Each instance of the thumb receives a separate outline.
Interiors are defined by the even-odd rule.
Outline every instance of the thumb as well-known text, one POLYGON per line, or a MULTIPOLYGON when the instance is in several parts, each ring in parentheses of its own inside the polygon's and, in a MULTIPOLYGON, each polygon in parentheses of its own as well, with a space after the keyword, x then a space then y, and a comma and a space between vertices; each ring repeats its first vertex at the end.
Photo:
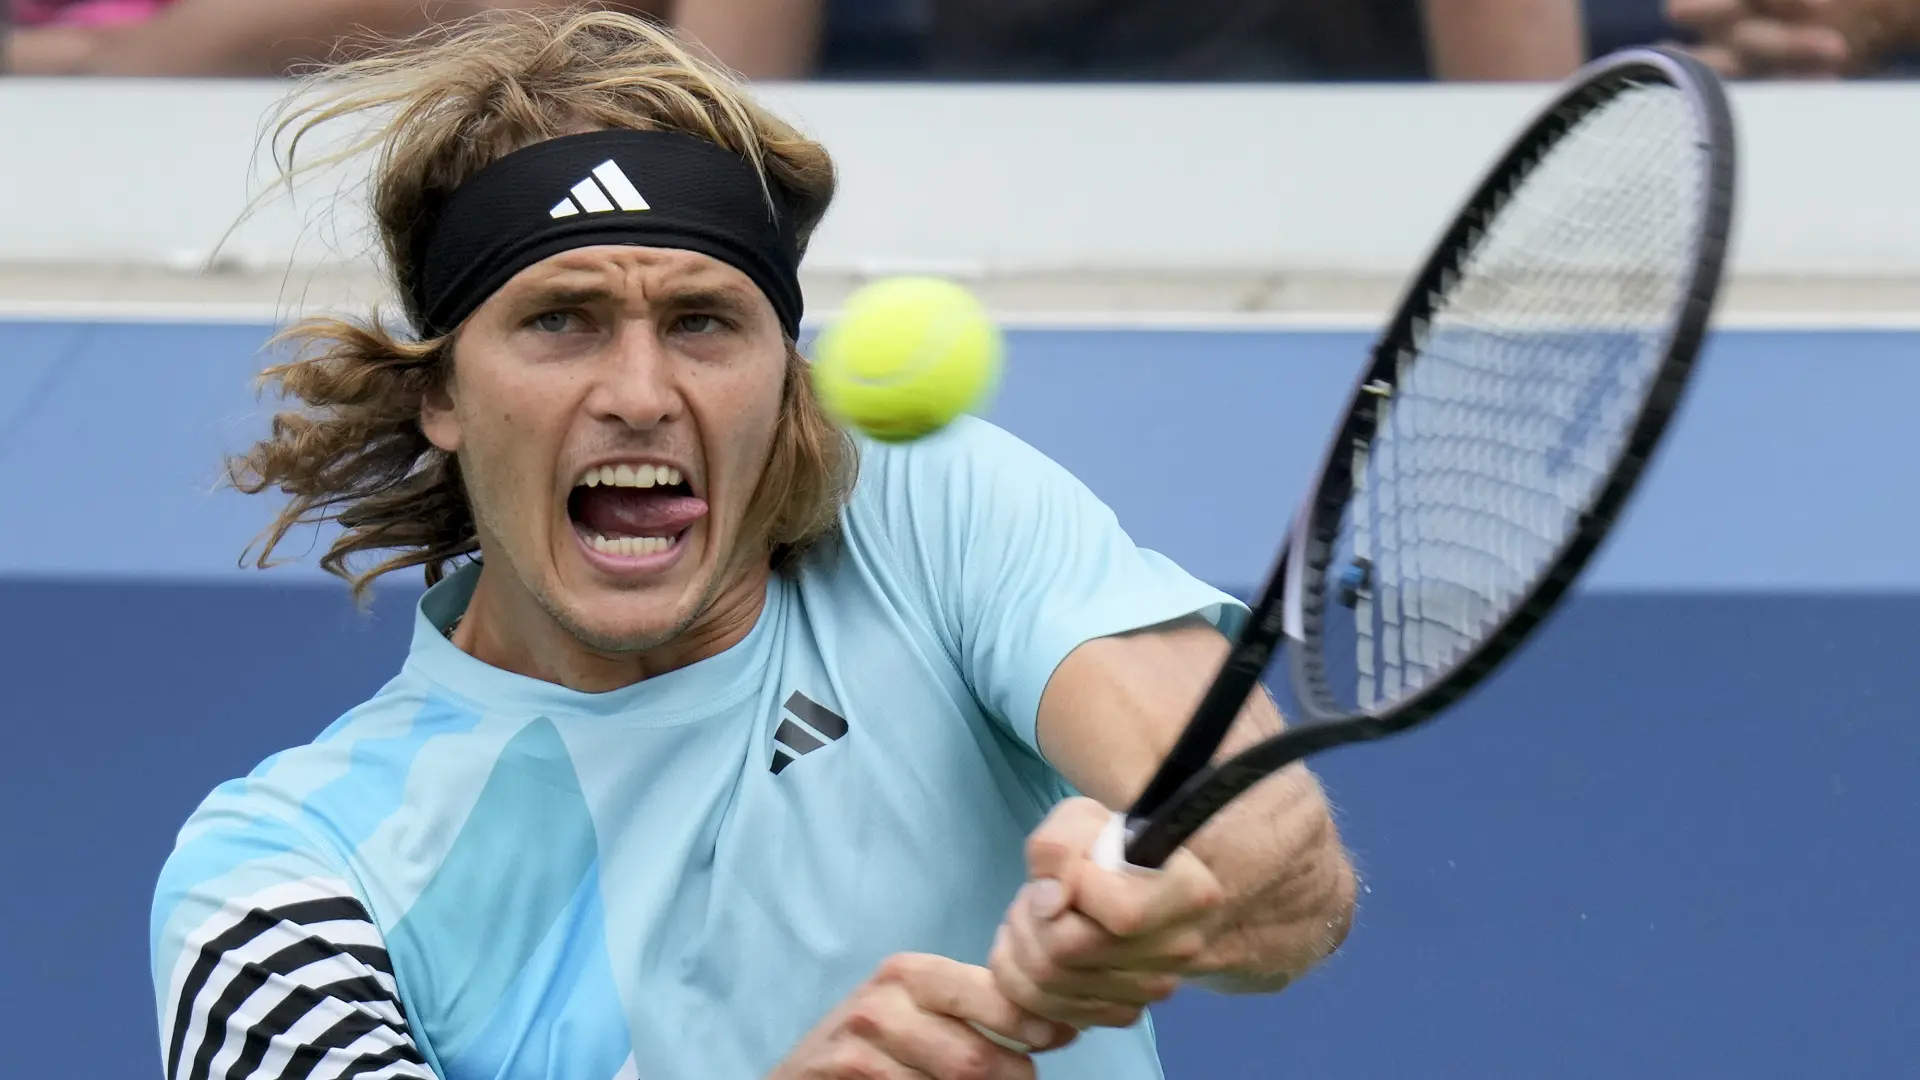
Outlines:
POLYGON ((1093 846, 1111 816, 1110 812, 1096 800, 1082 797, 1063 801, 1030 836, 1027 843, 1028 884, 1023 891, 1031 912, 1042 919, 1052 919, 1071 905, 1073 883, 1087 867, 1093 846))

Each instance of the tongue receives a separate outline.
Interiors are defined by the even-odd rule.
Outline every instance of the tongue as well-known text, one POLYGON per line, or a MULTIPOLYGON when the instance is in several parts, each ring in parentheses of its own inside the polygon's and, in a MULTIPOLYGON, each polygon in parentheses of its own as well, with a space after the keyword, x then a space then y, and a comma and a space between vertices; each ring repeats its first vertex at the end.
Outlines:
POLYGON ((704 499, 665 491, 630 488, 597 487, 576 490, 573 497, 573 515, 576 521, 588 530, 604 537, 641 536, 668 537, 677 535, 707 513, 708 507, 704 499))

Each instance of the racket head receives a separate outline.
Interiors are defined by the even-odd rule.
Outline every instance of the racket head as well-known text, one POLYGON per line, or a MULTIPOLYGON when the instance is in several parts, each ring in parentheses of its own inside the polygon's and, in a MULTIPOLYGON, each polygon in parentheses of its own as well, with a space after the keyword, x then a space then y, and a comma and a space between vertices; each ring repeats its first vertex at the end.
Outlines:
POLYGON ((1293 537, 1289 673, 1304 718, 1322 723, 1366 716, 1374 738, 1429 719, 1467 694, 1525 642, 1556 608, 1622 514, 1684 398, 1723 277, 1733 213, 1734 125, 1722 85, 1708 68, 1683 54, 1652 48, 1628 50, 1591 63, 1542 109, 1478 184, 1415 277, 1373 351, 1293 537))
MULTIPOLYGON (((1603 541, 1639 481, 1684 395, 1721 284, 1733 212, 1734 144, 1731 112, 1716 75, 1684 54, 1649 47, 1612 54, 1584 67, 1534 116, 1475 186, 1411 282, 1352 390, 1282 556, 1236 649, 1262 633, 1283 633, 1296 714, 1291 729, 1211 768, 1156 779, 1157 804, 1136 806, 1126 856, 1137 865, 1156 866, 1211 815, 1272 771, 1328 748, 1390 735, 1429 719, 1471 691, 1545 621, 1603 541), (1409 585, 1417 586, 1434 640, 1421 638, 1416 664, 1398 640, 1400 677, 1391 687, 1363 666, 1388 654, 1380 639, 1387 593, 1404 616, 1409 585), (1377 522, 1382 494, 1394 484, 1395 510, 1415 509, 1411 538, 1425 555, 1416 582, 1403 558, 1357 524, 1377 522), (1526 437, 1504 444, 1497 435, 1509 427, 1526 437), (1503 535, 1523 515, 1529 527, 1503 535)), ((1225 731, 1212 693, 1193 723, 1225 731)))

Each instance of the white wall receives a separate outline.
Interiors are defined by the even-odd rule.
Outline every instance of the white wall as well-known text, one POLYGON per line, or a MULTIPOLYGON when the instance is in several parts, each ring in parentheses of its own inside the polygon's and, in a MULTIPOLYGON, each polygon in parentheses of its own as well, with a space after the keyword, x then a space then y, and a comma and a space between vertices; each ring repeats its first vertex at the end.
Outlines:
MULTIPOLYGON (((1374 326, 1397 297, 1403 279, 1495 153, 1552 91, 1551 86, 1263 87, 810 86, 765 86, 765 100, 830 145, 842 167, 842 195, 816 241, 804 274, 811 317, 829 317, 848 288, 872 274, 924 270, 969 278, 1008 324, 1374 326)), ((363 174, 356 168, 308 180, 291 200, 281 191, 229 236, 249 200, 271 190, 272 170, 260 137, 288 85, 271 81, 0 81, 0 317, 275 319, 313 308, 362 308, 385 291, 357 258, 369 250, 357 201, 333 198, 363 174)), ((1732 283, 1720 300, 1723 326, 1920 325, 1920 84, 1766 85, 1735 87, 1743 163, 1732 283)))
MULTIPOLYGON (((828 142, 844 167, 844 193, 812 256, 821 270, 1171 268, 1400 272, 1413 261, 1489 157, 1549 90, 1545 87, 1299 88, 1295 87, 1085 88, 782 85, 763 91, 770 103, 828 142)), ((264 175, 250 170, 260 126, 285 87, 273 82, 0 81, 0 130, 6 138, 0 176, 0 259, 186 263, 208 255, 264 175)), ((1745 163, 1737 270, 1765 274, 1920 274, 1920 85, 1742 86, 1736 92, 1745 163)), ((282 200, 233 238, 230 256, 270 267, 329 256, 326 237, 351 230, 301 229, 320 204, 311 199, 296 212, 282 200)))

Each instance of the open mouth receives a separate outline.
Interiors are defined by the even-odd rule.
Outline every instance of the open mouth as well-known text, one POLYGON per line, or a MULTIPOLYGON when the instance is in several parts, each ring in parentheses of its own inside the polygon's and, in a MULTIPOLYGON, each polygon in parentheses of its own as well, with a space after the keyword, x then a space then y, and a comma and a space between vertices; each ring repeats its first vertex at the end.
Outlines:
POLYGON ((652 463, 623 463, 590 468, 577 480, 567 499, 567 513, 583 544, 597 554, 612 559, 645 559, 675 550, 690 528, 708 512, 707 502, 695 494, 678 468, 652 463))

